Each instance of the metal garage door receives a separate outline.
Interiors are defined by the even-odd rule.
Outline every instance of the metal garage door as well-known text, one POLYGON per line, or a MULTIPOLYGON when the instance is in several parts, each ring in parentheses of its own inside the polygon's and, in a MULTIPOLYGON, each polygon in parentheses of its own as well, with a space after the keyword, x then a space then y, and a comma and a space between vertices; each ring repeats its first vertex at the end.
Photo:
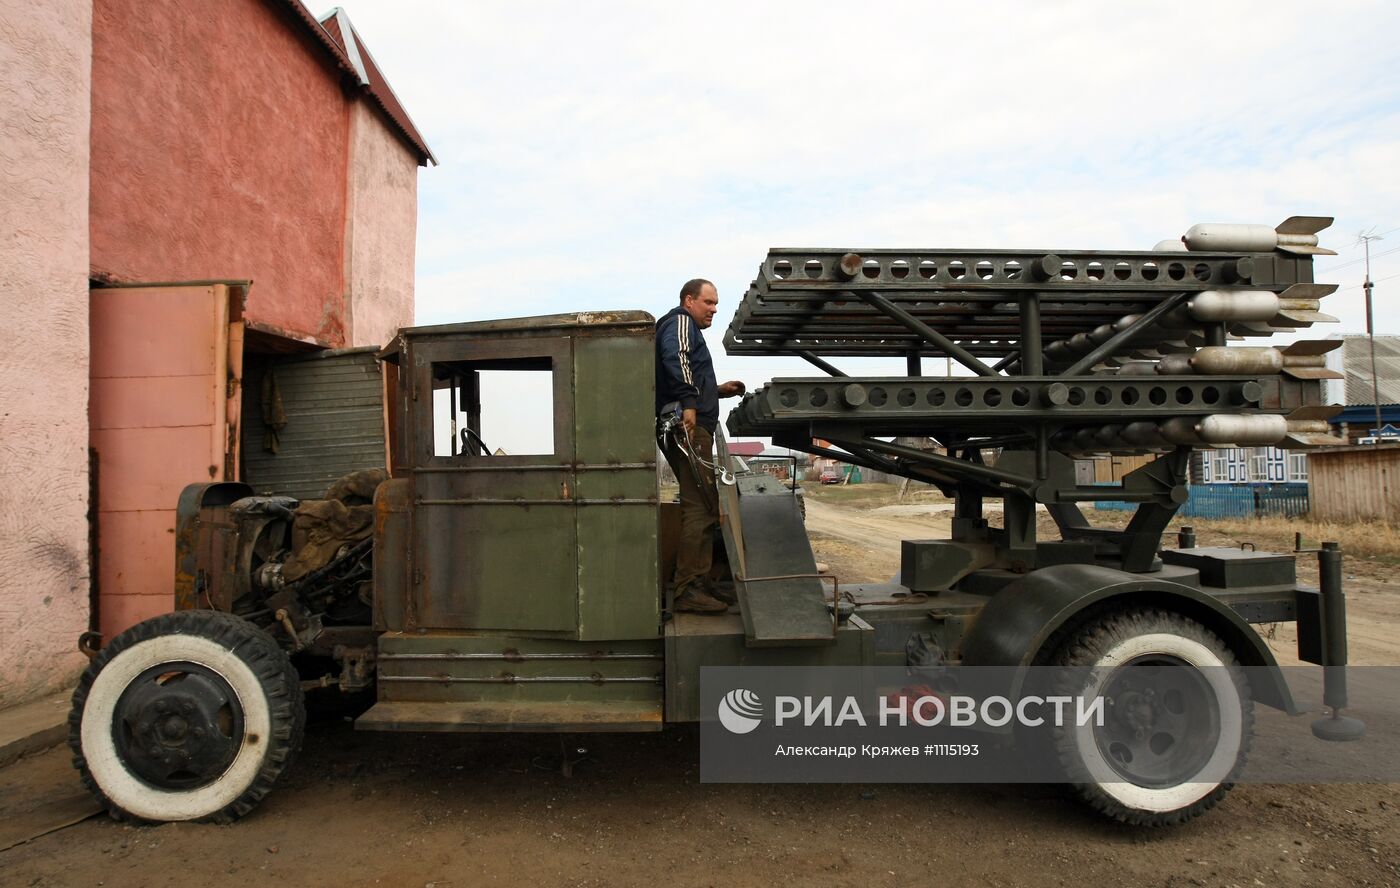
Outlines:
POLYGON ((355 470, 386 467, 382 378, 374 347, 318 352, 302 356, 263 358, 248 355, 245 364, 243 416, 242 479, 260 493, 276 493, 304 499, 320 498, 335 479, 355 470), (284 419, 274 445, 268 425, 284 419), (280 399, 280 417, 274 407, 280 399))

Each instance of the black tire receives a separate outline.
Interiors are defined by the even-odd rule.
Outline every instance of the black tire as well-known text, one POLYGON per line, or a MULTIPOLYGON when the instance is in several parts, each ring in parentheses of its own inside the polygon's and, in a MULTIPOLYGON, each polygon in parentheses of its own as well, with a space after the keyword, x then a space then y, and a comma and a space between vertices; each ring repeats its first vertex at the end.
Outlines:
POLYGON ((1249 683, 1232 652, 1218 636, 1193 620, 1160 609, 1135 609, 1111 613, 1084 626, 1062 646, 1054 659, 1056 694, 1104 696, 1104 723, 1077 727, 1073 722, 1051 728, 1050 735, 1059 768, 1077 796, 1103 814, 1134 825, 1159 826, 1181 824, 1211 809, 1228 793, 1244 764, 1252 736, 1253 712, 1249 683))
POLYGON ((116 819, 144 822, 199 820, 226 823, 245 815, 263 798, 292 763, 302 744, 306 715, 298 676, 287 655, 266 632, 232 614, 201 610, 167 614, 146 621, 121 633, 91 662, 75 689, 69 720, 69 743, 84 783, 116 819))

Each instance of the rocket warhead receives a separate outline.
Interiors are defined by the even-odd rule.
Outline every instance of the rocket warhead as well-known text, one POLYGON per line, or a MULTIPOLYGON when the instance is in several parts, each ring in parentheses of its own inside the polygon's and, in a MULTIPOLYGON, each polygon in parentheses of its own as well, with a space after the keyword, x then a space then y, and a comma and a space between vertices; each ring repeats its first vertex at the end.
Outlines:
POLYGON ((1187 304, 1191 317, 1197 321, 1214 322, 1253 321, 1268 321, 1280 312, 1280 297, 1269 290, 1206 290, 1191 297, 1187 304))
POLYGON ((1083 428, 1076 431, 1073 436, 1073 442, 1078 449, 1084 451, 1094 451, 1101 448, 1096 436, 1096 429, 1090 428, 1083 428))
POLYGON ((1190 359, 1191 367, 1196 373, 1206 375, 1263 374, 1277 374, 1283 367, 1283 357, 1278 349, 1270 347, 1238 347, 1210 346, 1199 349, 1190 359))
POLYGON ((1333 217, 1292 216, 1273 228, 1266 225, 1226 223, 1200 223, 1192 226, 1182 238, 1188 250, 1202 252, 1271 252, 1275 250, 1307 255, 1336 255, 1335 251, 1318 246, 1318 233, 1333 224, 1333 217))
POLYGON ((1103 345, 1110 341, 1117 333, 1114 326, 1105 324, 1098 327, 1088 333, 1088 337, 1095 347, 1103 345))
POLYGON ((1217 414, 1201 418, 1194 429, 1207 444, 1218 445, 1233 445, 1242 447, 1275 445, 1283 441, 1288 432, 1288 423, 1284 416, 1269 414, 1236 415, 1217 414))
POLYGON ((1139 421, 1125 425, 1120 436, 1131 445, 1139 447, 1161 447, 1169 443, 1162 435, 1160 430, 1156 423, 1145 421, 1139 421))
POLYGON ((1235 415, 1215 414, 1204 417, 1176 417, 1161 424, 1160 429, 1164 438, 1176 445, 1213 446, 1267 446, 1282 442, 1288 432, 1288 424, 1283 416, 1268 414, 1235 415))
POLYGON ((1117 375, 1122 376, 1149 376, 1157 374, 1158 362, 1146 361, 1131 361, 1122 363, 1118 368, 1117 375))
POLYGON ((1207 443, 1200 437, 1197 427, 1197 419, 1193 417, 1175 417, 1160 424, 1158 428, 1161 435, 1168 442, 1175 445, 1193 445, 1198 446, 1207 443))
POLYGON ((1163 356, 1156 366, 1156 373, 1163 375, 1190 375, 1195 373, 1190 361, 1190 354, 1174 354, 1163 356))
POLYGON ((1121 436, 1123 426, 1115 424, 1109 424, 1101 427, 1095 431, 1094 438, 1101 445, 1110 449, 1131 446, 1121 436))

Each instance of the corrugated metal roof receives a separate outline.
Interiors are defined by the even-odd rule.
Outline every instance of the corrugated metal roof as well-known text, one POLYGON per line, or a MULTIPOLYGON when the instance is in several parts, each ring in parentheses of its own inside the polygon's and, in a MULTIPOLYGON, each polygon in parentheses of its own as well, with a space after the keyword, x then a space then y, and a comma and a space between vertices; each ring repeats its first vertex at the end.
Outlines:
POLYGON ((1343 349, 1342 370, 1345 375, 1345 404, 1350 405, 1376 404, 1375 389, 1379 388, 1380 404, 1400 404, 1400 336, 1379 335, 1374 338, 1375 345, 1376 385, 1373 385, 1370 344, 1366 336, 1343 336, 1343 349))
MULTIPOLYGON (((338 7, 321 16, 316 28, 329 38, 339 53, 347 60, 365 95, 378 105, 392 124, 417 152, 421 163, 438 163, 416 126, 377 65, 362 38, 353 26, 346 11, 338 7)), ((300 6, 299 0, 285 0, 300 6)))

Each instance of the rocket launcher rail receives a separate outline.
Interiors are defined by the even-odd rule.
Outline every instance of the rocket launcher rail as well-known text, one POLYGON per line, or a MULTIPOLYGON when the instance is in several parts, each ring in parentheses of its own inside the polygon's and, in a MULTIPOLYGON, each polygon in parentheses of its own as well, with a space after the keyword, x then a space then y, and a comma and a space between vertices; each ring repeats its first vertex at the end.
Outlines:
POLYGON ((1153 251, 772 249, 743 298, 723 339, 728 354, 800 356, 827 376, 775 379, 747 395, 727 418, 731 435, 762 435, 790 447, 937 484, 958 499, 963 531, 982 526, 980 496, 1001 496, 1020 525, 1014 545, 1026 546, 1026 501, 1050 504, 1063 533, 1089 534, 1074 502, 1121 499, 1143 504, 1126 534, 1124 563, 1141 564, 1151 529, 1164 525, 1185 498, 1185 473, 1192 447, 1281 446, 1305 448, 1345 443, 1330 434, 1327 420, 1340 410, 1323 403, 1321 381, 1341 376, 1326 367, 1326 355, 1339 341, 1300 341, 1274 348, 1265 340, 1335 320, 1320 309, 1336 286, 1313 281, 1313 256, 1331 253, 1317 245, 1317 234, 1332 222, 1327 217, 1294 217, 1278 226, 1205 225, 1153 251), (1108 453, 1162 455, 1123 486, 1078 486, 1069 457, 1108 453), (841 368, 842 356, 903 358, 907 376, 852 376, 841 368), (928 358, 954 360, 963 376, 924 375, 928 358), (900 443, 908 438, 930 439, 936 450, 900 443), (1000 449, 995 467, 984 464, 982 453, 1000 449))

